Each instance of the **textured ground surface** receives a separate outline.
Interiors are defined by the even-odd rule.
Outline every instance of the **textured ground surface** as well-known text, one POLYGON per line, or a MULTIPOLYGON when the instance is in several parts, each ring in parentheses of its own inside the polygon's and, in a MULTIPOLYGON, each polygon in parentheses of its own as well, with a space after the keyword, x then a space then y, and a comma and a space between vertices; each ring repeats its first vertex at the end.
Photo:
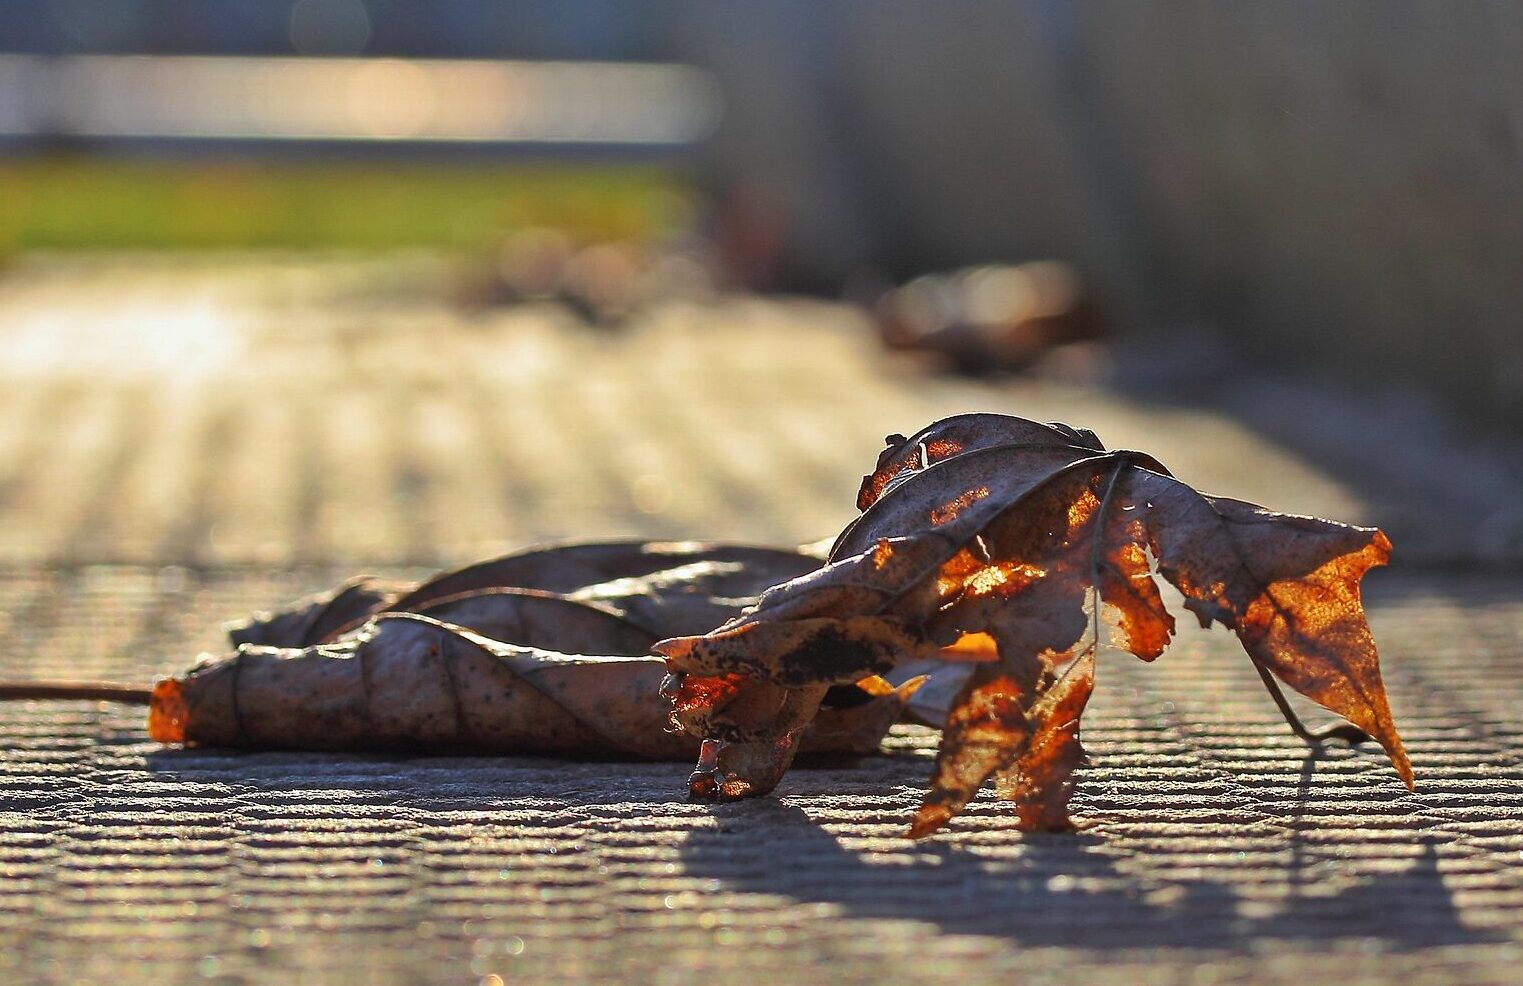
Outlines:
MULTIPOLYGON (((1523 956, 1523 579, 1432 574, 1416 567, 1373 575, 1369 595, 1393 702, 1421 781, 1409 796, 1376 754, 1333 750, 1311 760, 1287 733, 1230 637, 1190 630, 1155 667, 1112 654, 1085 728, 1093 759, 1075 802, 1082 835, 1019 837, 993 801, 982 801, 947 834, 916 845, 898 837, 930 765, 931 733, 896 732, 888 755, 850 767, 793 771, 774 799, 714 809, 683 801, 684 766, 160 751, 145 740, 137 711, 52 702, 0 706, 0 982, 464 983, 607 976, 642 982, 1369 982, 1512 982, 1523 956)), ((405 575, 545 539, 632 534, 803 542, 834 532, 849 516, 857 482, 890 430, 907 432, 946 412, 987 408, 1092 426, 1113 446, 1147 447, 1193 484, 1291 509, 1373 521, 1379 504, 1226 419, 1049 384, 939 382, 882 361, 851 316, 827 305, 743 301, 670 306, 616 335, 583 327, 552 308, 460 316, 435 299, 431 263, 141 260, 31 263, 0 278, 0 677, 101 677, 144 682, 220 645, 218 623, 365 569, 405 575)))

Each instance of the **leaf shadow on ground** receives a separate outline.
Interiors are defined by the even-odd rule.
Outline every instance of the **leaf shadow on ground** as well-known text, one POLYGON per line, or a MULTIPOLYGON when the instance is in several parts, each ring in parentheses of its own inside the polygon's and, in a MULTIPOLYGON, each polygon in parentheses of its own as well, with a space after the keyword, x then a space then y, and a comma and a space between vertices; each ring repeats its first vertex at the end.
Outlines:
POLYGON ((416 812, 504 810, 519 805, 560 805, 570 812, 599 814, 617 804, 685 803, 683 780, 690 769, 687 765, 634 760, 576 761, 539 757, 510 757, 259 751, 193 747, 155 750, 143 757, 147 770, 184 781, 248 789, 251 793, 319 791, 344 792, 347 803, 389 804, 416 812))
MULTIPOLYGON (((1417 852, 1401 868, 1331 881, 1327 860, 1318 861, 1308 844, 1309 818, 1275 829, 1284 837, 1278 863, 1255 862, 1252 879, 1280 887, 1284 896, 1253 899, 1235 889, 1231 869, 1203 870, 1186 859, 1200 848, 1159 849, 1155 841, 1130 851, 1123 837, 1092 834, 999 834, 986 831, 886 849, 881 839, 869 848, 850 836, 841 839, 797 807, 774 801, 719 806, 713 813, 718 825, 691 831, 680 848, 686 871, 732 890, 789 896, 802 902, 836 904, 847 917, 925 921, 948 932, 1004 937, 1029 946, 1080 946, 1093 949, 1172 947, 1248 950, 1268 941, 1374 940, 1392 951, 1498 940, 1506 936, 1465 926, 1439 871, 1440 839, 1431 833, 1413 832, 1417 852)), ((1298 794, 1304 804, 1314 758, 1308 757, 1298 794)))
MULTIPOLYGON (((664 827, 687 827, 675 850, 683 873, 734 892, 782 896, 802 903, 835 905, 845 917, 927 922, 949 933, 1002 937, 1027 946, 1079 946, 1092 949, 1172 947, 1248 951, 1270 941, 1365 940, 1395 950, 1502 940, 1493 930, 1465 926, 1439 871, 1444 835, 1416 827, 1401 858, 1384 857, 1371 875, 1345 872, 1336 851, 1315 843, 1322 820, 1309 805, 1318 757, 1307 756, 1294 789, 1262 803, 1264 823, 1275 839, 1271 861, 1260 851, 1250 874, 1221 863, 1201 866, 1202 849, 1229 856, 1235 844, 1216 835, 1207 848, 1194 841, 1199 830, 1181 822, 1176 846, 1159 847, 1157 829, 1170 822, 1166 808, 1146 818, 1092 813, 1093 830, 1076 834, 1019 834, 1012 828, 953 831, 920 844, 901 838, 904 820, 867 809, 873 825, 848 828, 819 822, 801 807, 771 798, 714 806, 687 804, 680 785, 684 764, 567 762, 538 758, 430 757, 249 752, 193 749, 157 751, 146 756, 148 769, 190 781, 269 792, 346 791, 345 810, 415 817, 435 813, 487 813, 503 824, 621 830, 641 812, 661 811, 664 827), (1153 832, 1142 845, 1128 846, 1127 830, 1138 821, 1153 832), (1238 876, 1260 885, 1258 894, 1240 892, 1238 876)), ((920 758, 870 757, 851 769, 807 771, 783 794, 849 819, 859 784, 878 791, 886 781, 903 783, 919 770, 920 758)), ((1263 844, 1264 827, 1242 845, 1263 844)))

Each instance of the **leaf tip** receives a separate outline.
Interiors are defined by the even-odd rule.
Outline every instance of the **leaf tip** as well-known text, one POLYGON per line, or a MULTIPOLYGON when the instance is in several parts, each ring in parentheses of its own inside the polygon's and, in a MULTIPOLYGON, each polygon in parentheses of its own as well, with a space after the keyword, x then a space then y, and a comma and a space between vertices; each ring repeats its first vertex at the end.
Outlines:
POLYGON ((920 839, 933 833, 942 827, 951 819, 953 814, 951 810, 943 805, 923 804, 915 813, 908 831, 908 837, 912 839, 920 839))
POLYGON ((1414 771, 1404 749, 1398 739, 1395 751, 1388 751, 1393 766, 1409 792, 1415 792, 1416 788, 1414 771))
POLYGON ((691 653, 698 638, 692 637, 674 637, 658 641, 651 646, 652 653, 669 660, 681 658, 691 653))
POLYGON ((1376 528, 1372 539, 1372 544, 1376 551, 1378 559, 1375 564, 1382 565, 1387 563, 1393 549, 1392 542, 1383 530, 1376 528))

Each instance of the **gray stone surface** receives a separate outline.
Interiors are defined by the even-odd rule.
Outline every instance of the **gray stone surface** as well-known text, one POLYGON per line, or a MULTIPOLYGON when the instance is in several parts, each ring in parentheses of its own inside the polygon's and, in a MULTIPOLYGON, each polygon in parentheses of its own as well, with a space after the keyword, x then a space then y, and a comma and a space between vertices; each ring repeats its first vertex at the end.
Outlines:
MULTIPOLYGON (((1093 758, 1075 800, 1078 836, 1019 836, 997 802, 983 798, 945 834, 917 844, 900 837, 928 770, 935 734, 901 727, 880 758, 792 772, 773 799, 716 808, 684 802, 685 765, 165 751, 146 741, 137 710, 52 702, 0 706, 0 982, 436 983, 596 979, 636 982, 1513 982, 1523 954, 1522 580, 1433 574, 1412 566, 1370 577, 1370 612, 1421 786, 1409 795, 1376 753, 1331 749, 1313 758, 1288 734, 1231 637, 1189 628, 1156 666, 1108 654, 1086 731, 1093 758)), ((274 257, 210 262, 57 260, 23 266, 0 283, 0 678, 96 677, 145 682, 221 645, 219 623, 367 568, 401 576, 542 539, 632 534, 808 541, 839 528, 883 436, 960 409, 998 409, 1092 426, 1112 444, 1149 448, 1192 483, 1286 508, 1368 521, 1370 506, 1356 490, 1227 418, 1045 383, 953 384, 883 361, 853 315, 830 305, 737 299, 666 306, 618 335, 582 328, 551 308, 462 317, 436 300, 432 260, 296 262, 274 257)))

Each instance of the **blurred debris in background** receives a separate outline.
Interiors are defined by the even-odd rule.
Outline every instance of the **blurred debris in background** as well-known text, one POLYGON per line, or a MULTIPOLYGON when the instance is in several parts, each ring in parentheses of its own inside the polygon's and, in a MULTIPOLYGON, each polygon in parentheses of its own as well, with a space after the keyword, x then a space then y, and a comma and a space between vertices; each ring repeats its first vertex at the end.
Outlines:
POLYGON ((959 374, 977 375, 1024 370, 1055 348, 1095 341, 1103 336, 1103 323, 1073 267, 1054 260, 1014 265, 984 265, 950 272, 924 275, 883 294, 873 306, 878 332, 887 348, 927 355, 959 374))
POLYGON ((468 310, 519 304, 552 303, 563 305, 583 321, 599 327, 615 327, 655 303, 709 298, 716 289, 715 258, 705 242, 694 234, 674 231, 666 237, 580 240, 563 229, 528 228, 509 235, 483 259, 462 261, 455 289, 456 301, 468 310))

